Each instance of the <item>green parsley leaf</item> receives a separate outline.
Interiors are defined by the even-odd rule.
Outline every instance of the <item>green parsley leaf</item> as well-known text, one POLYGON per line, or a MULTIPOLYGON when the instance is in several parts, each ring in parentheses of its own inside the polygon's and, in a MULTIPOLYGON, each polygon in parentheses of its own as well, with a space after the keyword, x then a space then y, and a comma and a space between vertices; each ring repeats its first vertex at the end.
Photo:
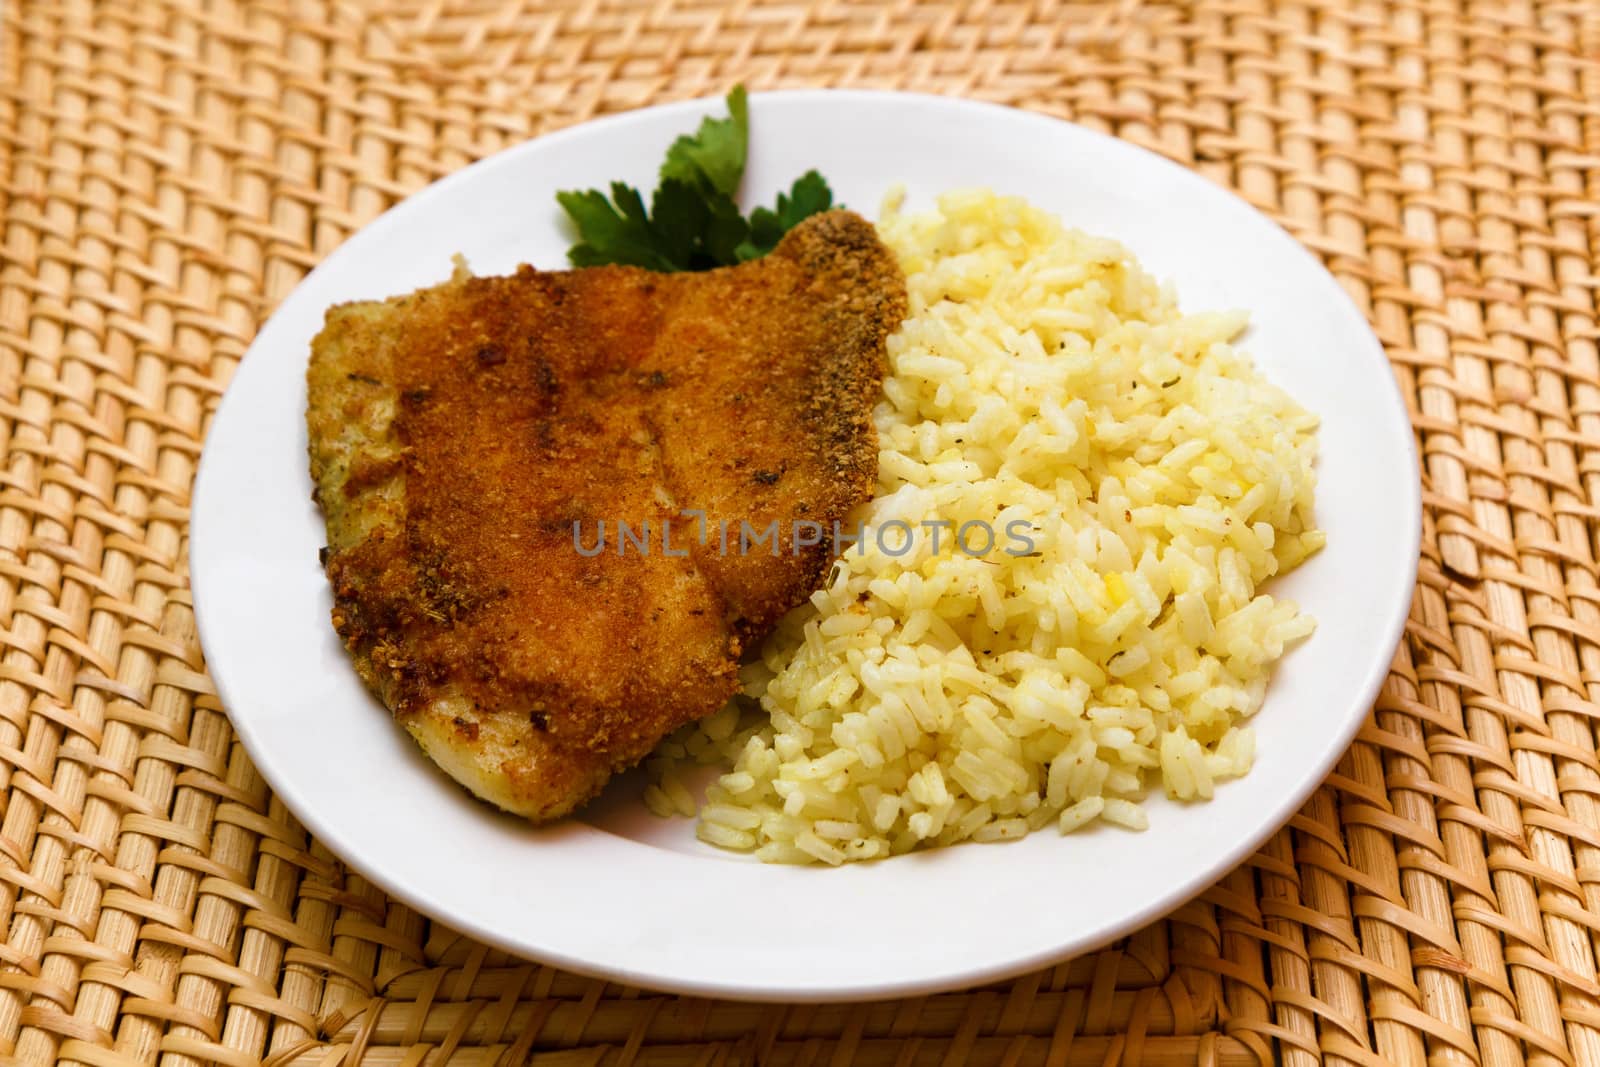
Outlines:
POLYGON ((711 216, 703 236, 704 246, 710 260, 710 266, 732 265, 738 262, 737 249, 746 239, 749 228, 736 203, 728 196, 719 196, 708 201, 711 216))
POLYGON ((776 209, 758 208, 750 215, 750 237, 736 249, 740 262, 758 258, 770 252, 786 232, 810 216, 828 210, 832 205, 832 191, 817 170, 810 170, 794 182, 788 194, 779 193, 776 209))
POLYGON ((569 249, 568 256, 573 265, 581 267, 614 263, 638 266, 653 270, 669 271, 680 268, 661 253, 650 227, 644 220, 642 202, 637 191, 621 183, 613 183, 611 201, 599 190, 557 193, 557 199, 577 227, 581 240, 569 249))
POLYGON ((674 179, 663 181, 652 197, 650 228, 658 248, 677 270, 695 269, 694 265, 701 250, 701 240, 710 216, 710 209, 697 188, 686 182, 674 179))
POLYGON ((770 252, 786 232, 802 220, 832 206, 832 191, 814 169, 794 182, 789 192, 778 196, 776 209, 759 208, 746 220, 734 199, 746 165, 749 135, 748 105, 744 88, 738 84, 727 96, 728 118, 705 118, 694 136, 681 136, 668 148, 647 213, 640 191, 620 182, 612 182, 610 196, 599 190, 559 192, 556 199, 573 223, 581 239, 568 250, 569 262, 578 267, 612 264, 634 265, 657 271, 703 270, 750 260, 770 252))
POLYGON ((746 164, 748 145, 748 110, 746 93, 742 85, 736 85, 725 98, 731 116, 726 119, 705 118, 695 136, 680 136, 670 147, 660 169, 660 178, 664 181, 675 179, 701 185, 707 193, 719 193, 731 198, 735 195, 746 164))

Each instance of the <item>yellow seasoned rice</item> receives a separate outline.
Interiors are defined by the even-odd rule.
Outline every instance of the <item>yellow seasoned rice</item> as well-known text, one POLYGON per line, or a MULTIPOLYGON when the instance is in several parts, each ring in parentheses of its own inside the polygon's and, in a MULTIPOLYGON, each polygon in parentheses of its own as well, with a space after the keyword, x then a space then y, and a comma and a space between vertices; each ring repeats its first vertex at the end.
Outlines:
POLYGON ((929 214, 904 215, 891 195, 878 228, 907 273, 911 316, 889 342, 890 372, 876 416, 881 450, 878 495, 862 512, 869 532, 896 518, 917 530, 906 555, 891 555, 871 536, 845 552, 824 589, 787 617, 746 672, 746 698, 665 742, 652 761, 647 803, 660 814, 692 814, 695 802, 680 777, 684 763, 721 763, 697 822, 701 839, 770 861, 842 863, 966 840, 1007 841, 1048 825, 1065 832, 1100 822, 1137 830, 1147 825, 1140 799, 1155 784, 1180 800, 1210 798, 1216 781, 1245 774, 1255 754, 1249 719, 1259 708, 1273 663, 1314 625, 1294 604, 1257 592, 1262 582, 1295 566, 1324 543, 1312 520, 1316 419, 1259 374, 1229 342, 1246 326, 1242 313, 1188 315, 1116 242, 1079 233, 1019 199, 977 190, 946 195, 929 214), (987 522, 997 535, 993 551, 969 556, 945 533, 936 555, 926 521, 987 522), (1005 531, 1022 530, 1034 543, 1026 548, 1005 531))

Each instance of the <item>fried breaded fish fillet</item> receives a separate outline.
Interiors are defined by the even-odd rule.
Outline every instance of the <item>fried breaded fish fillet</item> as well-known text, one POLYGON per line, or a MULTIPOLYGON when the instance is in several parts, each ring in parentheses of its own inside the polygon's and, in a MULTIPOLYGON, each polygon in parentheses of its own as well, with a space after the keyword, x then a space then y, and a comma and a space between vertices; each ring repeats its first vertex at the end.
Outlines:
POLYGON ((833 556, 831 525, 872 494, 878 461, 871 415, 885 369, 884 340, 905 315, 904 279, 870 224, 848 211, 833 211, 802 222, 760 261, 702 273, 662 274, 619 266, 456 279, 403 297, 334 307, 313 346, 308 378, 308 426, 314 493, 327 521, 326 570, 334 592, 333 620, 362 677, 433 760, 472 792, 506 810, 535 819, 559 817, 592 796, 612 773, 641 759, 667 732, 718 709, 736 690, 739 656, 820 584, 833 556), (741 521, 760 535, 776 520, 778 537, 739 552, 741 521), (795 520, 813 520, 829 533, 812 546, 795 536, 795 520), (733 532, 725 553, 719 533, 725 520, 733 532), (634 534, 619 549, 619 520, 634 534), (637 535, 649 523, 648 552, 637 535))

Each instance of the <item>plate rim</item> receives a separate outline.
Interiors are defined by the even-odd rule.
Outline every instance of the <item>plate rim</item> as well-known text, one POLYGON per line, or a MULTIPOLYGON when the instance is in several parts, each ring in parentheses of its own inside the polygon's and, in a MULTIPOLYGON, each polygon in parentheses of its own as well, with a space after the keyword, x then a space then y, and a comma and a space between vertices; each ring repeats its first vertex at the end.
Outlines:
POLYGON ((1004 980, 1098 949, 1200 896, 1287 823, 1348 751, 1389 674, 1415 595, 1422 535, 1422 494, 1414 425, 1385 350, 1370 321, 1322 261, 1282 225, 1231 190, 1199 172, 1140 145, 1042 112, 956 96, 895 90, 810 88, 749 93, 752 109, 764 101, 847 102, 850 98, 899 99, 927 106, 951 107, 1073 129, 1079 134, 1144 157, 1144 163, 1198 180, 1278 233, 1318 276, 1329 297, 1364 331, 1366 357, 1375 357, 1389 387, 1384 392, 1389 410, 1381 425, 1398 420, 1404 463, 1417 476, 1403 479, 1405 543, 1411 562, 1404 568, 1405 592, 1396 591, 1372 641, 1373 659, 1350 699, 1351 711, 1323 765, 1281 797, 1258 831, 1235 840, 1189 882, 1084 938, 1046 945, 1027 955, 924 977, 834 986, 741 985, 737 979, 690 979, 595 962, 538 946, 474 921, 470 915, 352 859, 349 836, 337 830, 273 766, 257 758, 263 746, 248 716, 234 716, 229 684, 205 650, 217 644, 209 639, 194 546, 203 540, 206 489, 219 462, 209 445, 212 432, 238 400, 237 375, 259 340, 294 295, 348 258, 359 237, 400 224, 408 214, 484 169, 521 153, 548 150, 566 140, 675 114, 699 114, 722 101, 721 94, 673 101, 595 118, 512 144, 446 175, 398 201, 348 235, 283 297, 257 331, 211 417, 191 488, 189 534, 190 586, 196 632, 223 712, 257 772, 311 836, 322 842, 341 862, 397 900, 465 934, 515 955, 593 978, 672 993, 762 1002, 818 1003, 872 1000, 928 994, 1004 980))

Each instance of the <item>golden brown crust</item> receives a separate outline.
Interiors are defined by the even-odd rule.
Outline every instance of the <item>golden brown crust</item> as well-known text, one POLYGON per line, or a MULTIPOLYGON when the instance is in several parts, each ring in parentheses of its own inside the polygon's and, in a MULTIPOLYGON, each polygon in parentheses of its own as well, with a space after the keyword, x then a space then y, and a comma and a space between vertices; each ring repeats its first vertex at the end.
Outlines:
POLYGON ((871 413, 884 373, 884 339, 905 314, 903 279, 868 223, 847 212, 832 212, 797 226, 771 256, 747 265, 699 274, 664 275, 619 267, 456 280, 392 300, 335 307, 312 349, 308 412, 312 473, 330 533, 326 565, 335 596, 334 620, 364 679, 441 765, 486 799, 531 817, 553 817, 587 799, 613 770, 639 760, 666 732, 717 709, 735 690, 739 654, 818 584, 832 556, 829 535, 812 547, 794 545, 790 521, 809 518, 826 530, 871 493, 877 467, 871 413), (780 522, 779 555, 720 556, 715 529, 721 519, 759 529, 780 522), (652 552, 616 554, 613 522, 652 523, 652 552), (575 521, 591 545, 601 519, 614 534, 604 555, 588 558, 573 547, 575 521), (713 536, 699 546, 679 508, 705 509, 713 536), (686 558, 660 552, 660 529, 668 519, 686 558))

